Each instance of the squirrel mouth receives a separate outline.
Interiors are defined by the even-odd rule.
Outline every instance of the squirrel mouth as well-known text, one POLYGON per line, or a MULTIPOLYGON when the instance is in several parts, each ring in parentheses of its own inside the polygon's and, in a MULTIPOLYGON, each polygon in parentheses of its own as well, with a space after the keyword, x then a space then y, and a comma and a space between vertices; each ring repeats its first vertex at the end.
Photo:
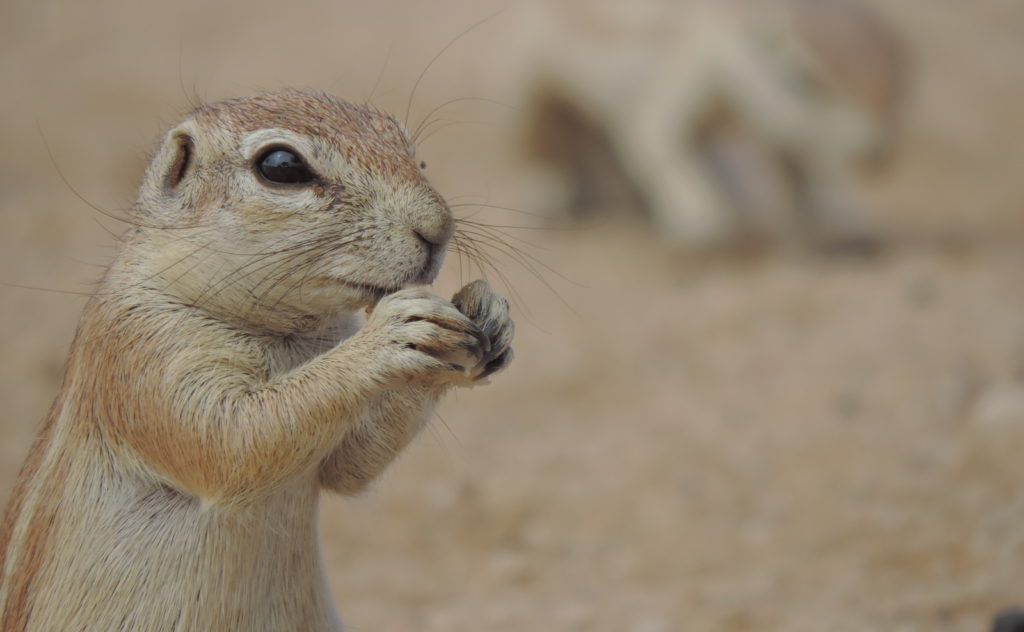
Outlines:
POLYGON ((376 306, 382 298, 399 290, 401 287, 392 288, 375 286, 364 284, 349 284, 353 287, 361 291, 369 297, 365 310, 367 315, 373 312, 376 306))
POLYGON ((367 283, 355 282, 331 276, 320 276, 310 280, 316 285, 323 286, 343 287, 357 292, 365 297, 367 301, 374 304, 387 295, 395 292, 401 289, 405 285, 379 285, 367 283))
POLYGON ((402 286, 381 286, 370 284, 347 282, 347 280, 344 284, 361 292, 371 298, 371 302, 374 304, 387 295, 400 290, 402 286))
POLYGON ((411 285, 429 285, 433 280, 434 274, 429 270, 425 270, 416 275, 405 279, 398 283, 384 284, 367 283, 343 278, 333 275, 323 275, 315 277, 311 280, 314 284, 322 286, 332 286, 336 288, 345 288, 361 295, 359 302, 364 303, 371 309, 384 297, 411 285))

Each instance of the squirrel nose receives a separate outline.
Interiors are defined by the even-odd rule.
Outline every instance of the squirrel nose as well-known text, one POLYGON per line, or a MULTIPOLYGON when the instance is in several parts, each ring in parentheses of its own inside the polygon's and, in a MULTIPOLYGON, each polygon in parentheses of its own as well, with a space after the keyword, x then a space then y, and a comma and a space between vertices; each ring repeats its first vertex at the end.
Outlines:
POLYGON ((454 218, 446 205, 438 209, 423 213, 412 228, 415 235, 432 249, 436 247, 444 247, 452 236, 454 232, 454 218))
POLYGON ((425 283, 433 282, 443 262, 448 243, 454 233, 455 227, 455 221, 447 205, 442 204, 427 211, 417 217, 412 227, 412 232, 425 249, 425 259, 424 266, 419 277, 419 281, 425 283))

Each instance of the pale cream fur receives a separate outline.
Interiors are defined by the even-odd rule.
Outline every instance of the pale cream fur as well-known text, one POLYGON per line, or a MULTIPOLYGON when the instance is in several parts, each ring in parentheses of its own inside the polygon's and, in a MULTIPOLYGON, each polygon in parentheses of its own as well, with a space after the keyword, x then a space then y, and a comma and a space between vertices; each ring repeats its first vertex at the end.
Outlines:
POLYGON ((456 226, 448 207, 423 176, 407 134, 391 116, 316 92, 287 91, 202 106, 165 136, 148 170, 133 214, 137 224, 124 235, 117 255, 82 315, 59 396, 22 472, 0 532, 0 626, 5 632, 73 630, 134 631, 333 631, 341 628, 324 580, 316 529, 317 498, 324 488, 348 494, 359 492, 381 472, 426 423, 439 397, 452 386, 474 384, 508 364, 513 327, 507 301, 478 280, 448 301, 412 286, 433 280, 456 226), (288 147, 318 176, 315 183, 275 186, 257 174, 260 157, 271 147, 288 147), (364 324, 363 308, 376 304, 364 324))
MULTIPOLYGON (((864 231, 871 222, 859 181, 862 163, 884 157, 894 136, 906 65, 901 43, 890 27, 859 0, 640 0, 628 3, 611 0, 525 0, 516 14, 519 18, 501 55, 506 66, 494 74, 510 92, 504 98, 518 102, 517 94, 533 94, 515 136, 542 145, 552 130, 536 126, 538 108, 550 102, 573 109, 583 122, 604 136, 611 156, 664 235, 689 245, 720 244, 749 229, 775 231, 780 239, 792 239, 799 228, 791 208, 804 203, 813 223, 839 233, 864 231), (729 173, 727 179, 717 179, 710 162, 729 173)), ((575 187, 593 184, 567 181, 563 176, 540 167, 522 189, 536 192, 525 204, 553 211, 572 207, 575 187)), ((563 147, 554 151, 567 155, 574 149, 563 147)), ((592 144, 578 151, 594 153, 592 144)))

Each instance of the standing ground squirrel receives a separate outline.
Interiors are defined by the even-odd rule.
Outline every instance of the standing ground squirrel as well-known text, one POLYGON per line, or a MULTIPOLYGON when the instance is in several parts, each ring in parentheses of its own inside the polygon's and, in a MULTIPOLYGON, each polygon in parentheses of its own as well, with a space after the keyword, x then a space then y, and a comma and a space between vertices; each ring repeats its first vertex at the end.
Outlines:
POLYGON ((422 173, 409 137, 394 117, 317 92, 291 90, 201 106, 165 136, 146 173, 133 213, 134 226, 122 237, 119 251, 83 312, 58 396, 20 474, 0 530, 0 627, 5 631, 304 631, 340 630, 318 556, 316 513, 321 487, 348 494, 361 490, 387 466, 425 423, 439 397, 451 386, 474 384, 508 364, 513 328, 507 301, 481 280, 467 285, 449 301, 410 286, 432 282, 456 227, 449 208, 422 173), (362 326, 361 309, 372 307, 362 326))

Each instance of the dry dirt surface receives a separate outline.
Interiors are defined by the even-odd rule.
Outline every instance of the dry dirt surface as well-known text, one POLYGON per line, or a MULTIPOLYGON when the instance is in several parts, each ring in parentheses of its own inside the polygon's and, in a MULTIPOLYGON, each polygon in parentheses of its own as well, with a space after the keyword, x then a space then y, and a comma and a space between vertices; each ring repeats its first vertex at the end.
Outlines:
MULTIPOLYGON (((998 608, 1024 602, 1024 41, 1024 5, 1014 0, 909 0, 880 6, 905 34, 916 56, 915 79, 901 161, 875 188, 891 243, 879 256, 834 258, 783 253, 686 257, 636 222, 614 219, 566 229, 508 229, 493 257, 515 299, 519 329, 515 364, 489 386, 449 397, 432 426, 368 494, 358 499, 327 499, 322 508, 322 532, 331 585, 345 621, 356 631, 563 630, 648 632, 693 631, 980 631, 998 608), (540 261, 524 265, 506 253, 511 246, 540 261)), ((419 3, 298 2, 160 3, 5 2, 0 12, 0 303, 0 499, 6 498, 29 442, 53 395, 84 293, 107 257, 119 225, 75 196, 116 213, 130 205, 151 141, 196 97, 212 99, 286 85, 315 86, 403 113, 416 76, 451 38, 492 11, 468 0, 419 3)), ((493 131, 507 114, 477 103, 454 118, 486 120, 485 126, 443 131, 421 149, 441 190, 459 203, 502 202, 502 175, 489 160, 503 151, 493 131)), ((460 38, 432 67, 415 94, 413 121, 447 99, 478 95, 501 15, 460 38)), ((438 290, 448 294, 472 272, 453 258, 438 290)), ((508 226, 527 222, 520 214, 485 208, 475 219, 508 226)))

